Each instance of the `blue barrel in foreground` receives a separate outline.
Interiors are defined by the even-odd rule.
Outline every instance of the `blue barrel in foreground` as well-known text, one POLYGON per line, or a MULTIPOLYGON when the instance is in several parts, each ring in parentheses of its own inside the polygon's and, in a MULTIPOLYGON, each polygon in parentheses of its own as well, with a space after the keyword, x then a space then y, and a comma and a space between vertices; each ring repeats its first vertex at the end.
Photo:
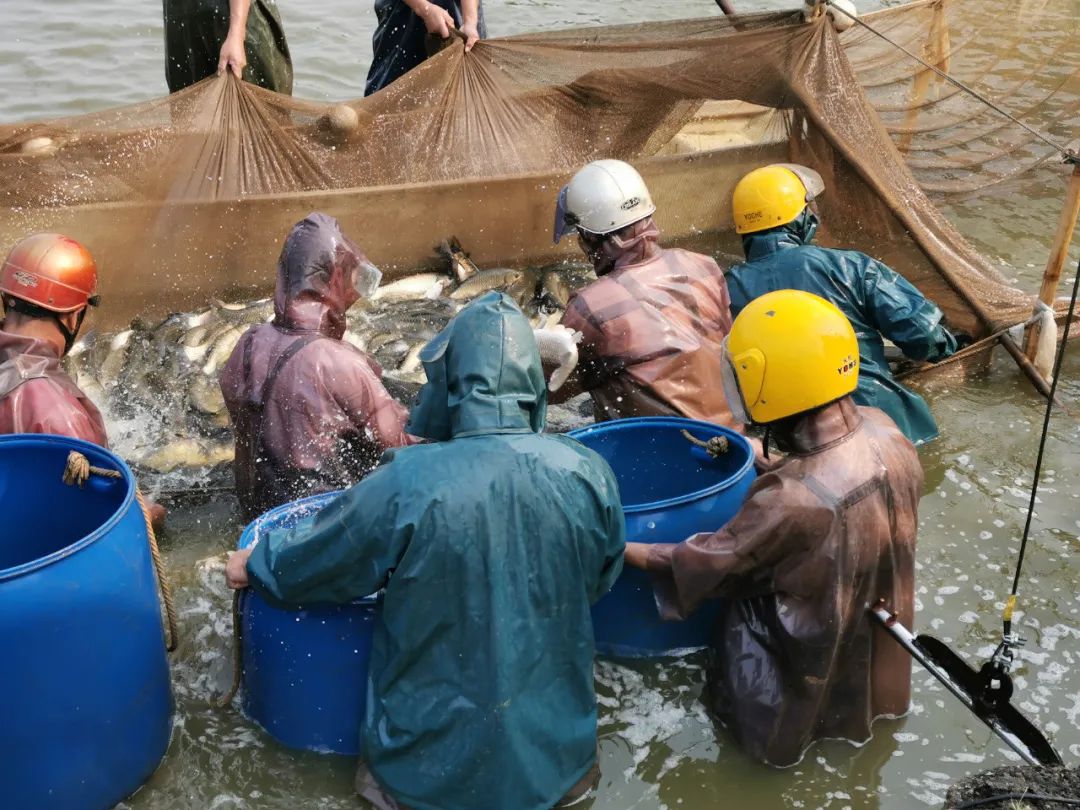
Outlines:
MULTIPOLYGON (((753 448, 742 435, 713 423, 674 417, 643 417, 606 422, 572 431, 568 434, 602 456, 611 466, 617 478, 625 516, 627 540, 646 543, 679 542, 697 532, 718 530, 736 514, 755 478, 753 448), (728 452, 714 459, 706 451, 687 440, 680 431, 685 430, 702 442, 719 435, 728 438, 728 452)), ((708 645, 710 629, 720 607, 719 602, 706 603, 686 622, 664 622, 659 618, 648 574, 626 567, 613 589, 595 605, 592 612, 597 651, 605 656, 638 657, 670 655, 708 645)))
POLYGON ((135 497, 135 482, 125 462, 101 447, 82 441, 51 435, 0 435, 0 509, 3 515, 0 550, 0 689, 5 706, 0 714, 0 780, 4 807, 67 810, 109 808, 139 788, 155 769, 168 747, 172 726, 172 693, 156 582, 143 515, 135 497), (92 466, 120 471, 121 478, 91 477, 82 488, 63 484, 62 477, 71 450, 84 454, 92 466))
MULTIPOLYGON (((272 606, 249 588, 242 597, 243 710, 281 744, 291 748, 350 755, 358 755, 376 603, 374 595, 349 605, 310 606, 291 611, 272 606)), ((244 549, 273 529, 287 528, 316 513, 340 494, 336 492, 308 497, 276 508, 255 519, 244 531, 237 547, 244 549)))

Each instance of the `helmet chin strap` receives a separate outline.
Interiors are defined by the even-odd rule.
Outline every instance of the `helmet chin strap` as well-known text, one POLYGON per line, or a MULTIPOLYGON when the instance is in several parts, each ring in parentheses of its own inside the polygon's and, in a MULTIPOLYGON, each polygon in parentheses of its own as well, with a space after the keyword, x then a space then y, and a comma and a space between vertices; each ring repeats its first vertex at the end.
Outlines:
POLYGON ((820 220, 808 205, 802 211, 797 219, 791 223, 792 230, 804 245, 810 245, 820 225, 820 220))
POLYGON ((87 308, 83 307, 78 314, 77 321, 74 329, 69 329, 63 321, 63 315, 59 314, 54 314, 54 319, 64 338, 65 346, 63 354, 67 355, 73 347, 83 323, 86 315, 87 308))

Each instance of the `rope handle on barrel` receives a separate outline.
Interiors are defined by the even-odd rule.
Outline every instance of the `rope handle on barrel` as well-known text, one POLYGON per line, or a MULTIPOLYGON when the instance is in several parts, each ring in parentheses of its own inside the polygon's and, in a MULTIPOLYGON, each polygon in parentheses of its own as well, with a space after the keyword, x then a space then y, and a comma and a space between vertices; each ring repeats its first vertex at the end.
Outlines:
POLYGON ((232 702, 239 690, 242 682, 243 664, 242 641, 242 606, 241 602, 244 590, 238 589, 233 592, 232 603, 233 643, 232 661, 233 665, 232 678, 229 689, 220 696, 212 701, 214 707, 220 709, 227 708, 232 702))
POLYGON ((706 440, 699 439, 691 434, 685 428, 680 430, 683 437, 692 444, 705 450, 710 457, 715 459, 727 453, 729 449, 729 442, 726 436, 713 436, 706 440))
MULTIPOLYGON (((167 580, 163 561, 152 524, 149 510, 140 490, 136 487, 135 494, 143 515, 152 559, 166 616, 167 626, 166 649, 170 652, 175 650, 178 636, 176 610, 170 586, 167 580)), ((118 479, 123 477, 121 471, 100 467, 92 466, 84 455, 76 451, 70 451, 63 475, 64 484, 82 487, 92 474, 104 477, 118 479)))

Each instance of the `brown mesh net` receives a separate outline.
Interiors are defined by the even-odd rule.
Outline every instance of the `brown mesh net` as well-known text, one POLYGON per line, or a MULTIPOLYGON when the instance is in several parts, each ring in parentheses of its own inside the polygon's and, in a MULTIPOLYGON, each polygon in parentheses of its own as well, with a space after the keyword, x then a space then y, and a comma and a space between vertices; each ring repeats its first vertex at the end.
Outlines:
MULTIPOLYGON (((230 78, 211 78, 171 97, 70 119, 0 128, 0 250, 31 230, 57 229, 86 242, 100 260, 108 315, 116 322, 221 297, 268 290, 281 240, 291 225, 313 209, 333 213, 392 278, 425 264, 439 240, 454 233, 481 265, 548 262, 573 249, 550 244, 553 203, 559 185, 587 160, 611 156, 633 161, 650 185, 667 242, 730 232, 730 192, 737 179, 752 167, 779 160, 802 161, 821 172, 829 188, 822 202, 823 243, 856 247, 886 260, 939 304, 955 327, 982 334, 1030 315, 1031 297, 1011 287, 950 225, 926 195, 984 187, 1047 159, 1050 149, 1004 118, 946 84, 889 44, 857 26, 839 37, 824 18, 807 23, 795 12, 587 29, 487 40, 467 54, 456 44, 371 98, 328 107, 273 94, 230 78)), ((934 0, 869 15, 866 20, 901 44, 974 83, 994 74, 994 92, 1008 107, 1062 135, 1077 101, 1077 0, 987 4, 974 0, 934 0), (1056 39, 1024 55, 1024 43, 1035 34, 1056 39), (1011 62, 1002 70, 1003 41, 1011 62)))

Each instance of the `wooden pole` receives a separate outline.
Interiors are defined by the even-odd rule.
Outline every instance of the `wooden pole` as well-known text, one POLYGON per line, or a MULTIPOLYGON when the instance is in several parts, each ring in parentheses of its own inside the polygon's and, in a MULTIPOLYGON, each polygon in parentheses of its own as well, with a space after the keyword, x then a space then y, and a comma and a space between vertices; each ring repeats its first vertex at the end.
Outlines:
MULTIPOLYGON (((1033 384, 1036 389, 1045 397, 1049 399, 1051 395, 1051 386, 1035 367, 1009 335, 1001 335, 999 340, 1033 384)), ((1058 397, 1054 396, 1054 402, 1062 411, 1071 416, 1071 412, 1058 397)))
MULTIPOLYGON (((1049 306, 1053 306, 1062 272, 1067 258, 1072 236, 1080 213, 1080 157, 1070 154, 1065 160, 1074 166, 1069 182, 1065 200, 1040 289, 1039 300, 1049 306)), ((1026 330, 1024 345, 1025 356, 1029 359, 1033 359, 1037 349, 1039 333, 1039 326, 1037 322, 1026 330)))

